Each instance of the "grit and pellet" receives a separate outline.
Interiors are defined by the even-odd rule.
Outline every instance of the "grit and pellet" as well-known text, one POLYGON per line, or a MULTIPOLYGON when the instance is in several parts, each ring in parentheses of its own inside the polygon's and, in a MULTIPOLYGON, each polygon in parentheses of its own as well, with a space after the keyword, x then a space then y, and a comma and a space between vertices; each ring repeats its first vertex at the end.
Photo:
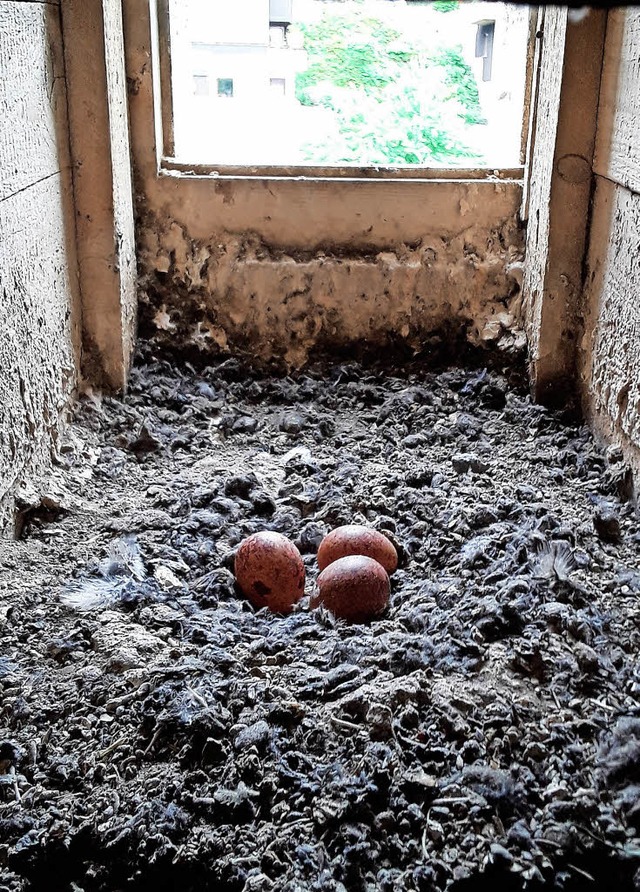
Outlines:
POLYGON ((625 501, 629 474, 615 449, 603 454, 573 412, 553 412, 531 402, 518 368, 435 365, 419 358, 401 364, 320 362, 291 374, 253 370, 241 359, 222 359, 201 370, 160 359, 144 346, 126 398, 83 397, 47 492, 22 506, 21 539, 0 549, 0 888, 9 892, 31 888, 92 892, 137 889, 320 892, 640 888, 640 718, 638 696, 640 539, 633 507, 625 501), (355 522, 385 532, 399 549, 388 610, 369 623, 348 623, 311 604, 319 544, 330 529, 355 522), (288 616, 255 609, 234 587, 234 551, 244 538, 261 530, 279 531, 296 544, 306 567, 306 593, 288 616))

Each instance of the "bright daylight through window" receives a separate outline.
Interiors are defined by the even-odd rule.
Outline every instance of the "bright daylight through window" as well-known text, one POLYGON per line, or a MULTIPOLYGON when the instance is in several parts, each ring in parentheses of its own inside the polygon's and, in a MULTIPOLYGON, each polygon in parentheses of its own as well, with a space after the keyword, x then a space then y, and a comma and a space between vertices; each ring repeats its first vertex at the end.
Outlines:
POLYGON ((526 6, 489 2, 459 2, 452 0, 241 0, 169 0, 175 160, 190 164, 265 166, 483 167, 508 168, 520 166, 530 12, 526 6))

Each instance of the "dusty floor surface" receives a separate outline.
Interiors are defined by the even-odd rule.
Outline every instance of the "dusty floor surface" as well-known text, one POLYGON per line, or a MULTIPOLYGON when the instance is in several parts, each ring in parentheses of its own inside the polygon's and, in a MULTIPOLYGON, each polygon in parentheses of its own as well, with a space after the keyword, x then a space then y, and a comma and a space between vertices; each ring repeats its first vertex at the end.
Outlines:
POLYGON ((26 515, 22 540, 0 545, 0 889, 141 889, 324 890, 639 889, 640 883, 640 773, 639 650, 640 536, 632 509, 617 500, 627 481, 617 454, 602 455, 576 421, 531 404, 517 372, 430 368, 417 360, 399 369, 336 362, 287 377, 254 373, 232 358, 197 373, 148 356, 140 361, 125 401, 85 399, 43 508, 26 515), (292 536, 304 554, 311 592, 317 546, 324 532, 344 522, 366 522, 390 533, 400 546, 401 568, 393 578, 391 607, 385 617, 366 626, 347 626, 303 604, 287 619, 255 611, 234 592, 230 555, 243 536, 268 527, 292 536))

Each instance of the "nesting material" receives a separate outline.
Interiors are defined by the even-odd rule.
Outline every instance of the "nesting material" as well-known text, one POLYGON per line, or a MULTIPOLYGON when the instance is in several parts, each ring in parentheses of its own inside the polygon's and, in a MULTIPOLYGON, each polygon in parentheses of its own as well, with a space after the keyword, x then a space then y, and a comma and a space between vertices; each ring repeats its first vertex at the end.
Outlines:
POLYGON ((126 396, 81 402, 69 445, 62 443, 56 475, 64 475, 78 509, 56 513, 31 511, 23 540, 0 543, 0 681, 2 692, 0 823, 1 886, 14 892, 57 885, 106 892, 116 889, 389 890, 404 892, 484 889, 634 892, 640 847, 638 690, 640 543, 635 507, 618 502, 622 458, 609 462, 578 417, 532 404, 523 368, 432 368, 422 355, 401 365, 324 362, 286 376, 252 370, 244 358, 219 358, 199 374, 148 349, 134 367, 126 396), (294 542, 315 578, 318 547, 332 529, 355 523, 386 530, 403 546, 388 609, 371 624, 336 622, 327 610, 294 609, 286 616, 251 608, 239 595, 232 567, 239 543, 267 527, 294 542), (119 594, 82 611, 67 598, 73 586, 94 582, 119 594), (604 541, 593 519, 606 511, 619 519, 619 542, 604 541), (140 451, 141 417, 159 448, 140 451), (135 536, 140 562, 122 545, 135 536), (165 587, 164 567, 183 584, 165 587))

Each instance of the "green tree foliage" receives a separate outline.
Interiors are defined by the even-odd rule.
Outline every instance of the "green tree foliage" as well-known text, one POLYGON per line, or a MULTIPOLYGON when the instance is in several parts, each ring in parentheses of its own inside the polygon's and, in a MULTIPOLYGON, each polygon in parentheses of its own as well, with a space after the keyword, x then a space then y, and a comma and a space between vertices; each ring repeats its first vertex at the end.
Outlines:
POLYGON ((458 0, 434 0, 433 5, 433 10, 444 13, 452 11, 458 8, 459 5, 458 0))
POLYGON ((364 165, 442 164, 453 159, 464 158, 478 162, 478 156, 465 144, 464 132, 467 125, 482 123, 477 87, 472 72, 462 57, 460 48, 446 48, 432 52, 408 42, 398 31, 358 9, 337 16, 326 12, 318 23, 300 24, 309 65, 296 79, 296 95, 302 105, 322 107, 332 114, 335 132, 323 140, 311 141, 304 147, 307 158, 318 163, 358 163, 364 165))
POLYGON ((313 97, 315 85, 322 84, 366 90, 379 90, 393 81, 393 72, 389 70, 389 58, 386 47, 401 36, 377 20, 360 16, 346 19, 342 16, 325 14, 319 24, 300 25, 304 35, 304 46, 309 58, 310 66, 296 77, 296 93, 298 100, 305 105, 317 104, 313 97), (369 41, 366 37, 375 35, 375 40, 369 41))
POLYGON ((457 100, 464 110, 460 115, 468 124, 482 124, 487 123, 481 113, 477 84, 469 65, 464 61, 459 48, 444 48, 438 51, 432 58, 434 64, 441 65, 445 71, 444 82, 451 90, 443 97, 445 102, 453 98, 457 100))

